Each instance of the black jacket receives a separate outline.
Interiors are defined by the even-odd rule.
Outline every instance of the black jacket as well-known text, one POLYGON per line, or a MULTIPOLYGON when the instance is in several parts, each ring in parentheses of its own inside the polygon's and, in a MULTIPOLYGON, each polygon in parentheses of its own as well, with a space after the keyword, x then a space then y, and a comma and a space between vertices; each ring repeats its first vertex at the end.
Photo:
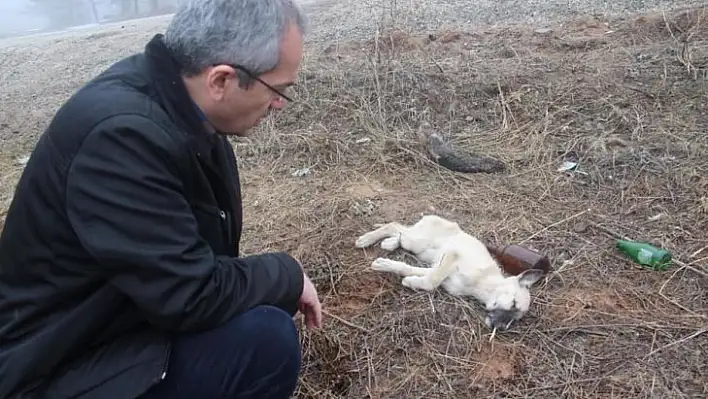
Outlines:
POLYGON ((0 238, 0 398, 69 398, 125 399, 137 397, 162 378, 169 358, 170 336, 177 332, 193 332, 215 328, 236 314, 259 304, 273 304, 295 314, 304 278, 299 264, 284 252, 239 258, 242 215, 239 178, 233 149, 222 135, 208 133, 178 74, 179 68, 157 34, 147 45, 144 52, 119 61, 82 88, 62 106, 39 141, 21 177, 0 238))

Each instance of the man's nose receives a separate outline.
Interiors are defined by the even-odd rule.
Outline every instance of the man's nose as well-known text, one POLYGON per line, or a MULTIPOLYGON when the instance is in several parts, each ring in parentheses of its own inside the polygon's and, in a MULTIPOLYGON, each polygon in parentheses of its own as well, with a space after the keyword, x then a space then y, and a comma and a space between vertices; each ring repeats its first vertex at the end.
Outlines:
POLYGON ((286 105, 287 101, 281 97, 277 96, 272 100, 271 104, 271 108, 277 109, 278 110, 282 110, 286 105))

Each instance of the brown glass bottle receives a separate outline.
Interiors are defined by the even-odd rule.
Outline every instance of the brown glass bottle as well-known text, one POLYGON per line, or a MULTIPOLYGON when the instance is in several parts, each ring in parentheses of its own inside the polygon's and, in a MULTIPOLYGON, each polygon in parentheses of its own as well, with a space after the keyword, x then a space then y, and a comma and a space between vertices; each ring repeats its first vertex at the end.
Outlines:
POLYGON ((489 251, 499 262, 504 271, 511 275, 517 275, 529 269, 540 269, 547 273, 551 270, 550 260, 545 255, 519 245, 514 244, 497 246, 491 245, 486 245, 489 251))

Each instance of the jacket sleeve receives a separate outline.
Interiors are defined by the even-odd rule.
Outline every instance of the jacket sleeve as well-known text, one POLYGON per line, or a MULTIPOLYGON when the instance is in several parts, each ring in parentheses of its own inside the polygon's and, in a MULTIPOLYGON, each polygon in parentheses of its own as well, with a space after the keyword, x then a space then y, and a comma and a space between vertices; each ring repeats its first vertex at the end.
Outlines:
POLYGON ((79 240, 100 265, 98 273, 108 276, 109 283, 127 295, 153 324, 174 331, 192 331, 214 328, 238 313, 260 304, 274 305, 294 312, 303 287, 303 272, 296 260, 284 253, 270 253, 243 258, 216 256, 198 233, 198 226, 191 209, 182 194, 182 183, 175 155, 177 147, 166 131, 145 117, 134 115, 122 115, 104 121, 87 136, 68 169, 66 185, 66 202, 68 217, 79 240))

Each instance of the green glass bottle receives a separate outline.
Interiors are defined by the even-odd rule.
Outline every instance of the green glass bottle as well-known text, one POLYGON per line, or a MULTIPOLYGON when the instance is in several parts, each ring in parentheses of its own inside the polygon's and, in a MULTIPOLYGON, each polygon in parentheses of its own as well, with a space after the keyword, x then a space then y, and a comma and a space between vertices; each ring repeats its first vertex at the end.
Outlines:
POLYGON ((664 271, 668 268, 672 259, 672 254, 666 250, 658 248, 648 243, 625 240, 617 240, 616 247, 636 262, 642 265, 658 270, 664 271))

